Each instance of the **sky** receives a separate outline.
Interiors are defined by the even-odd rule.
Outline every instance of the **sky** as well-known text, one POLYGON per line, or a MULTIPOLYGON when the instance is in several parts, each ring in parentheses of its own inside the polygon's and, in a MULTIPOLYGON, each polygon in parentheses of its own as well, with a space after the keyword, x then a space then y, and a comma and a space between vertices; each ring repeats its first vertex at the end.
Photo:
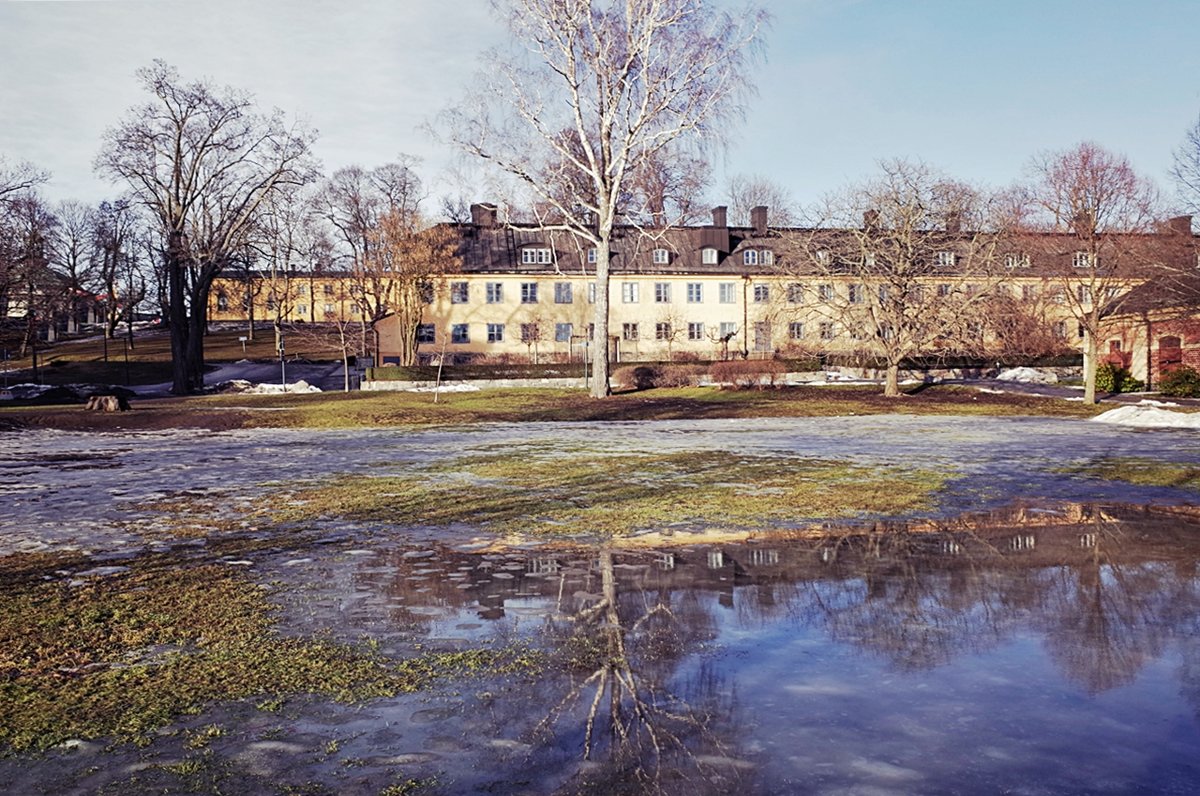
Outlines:
MULTIPOLYGON (((765 35, 766 55, 751 77, 758 90, 727 148, 713 161, 710 199, 717 204, 730 175, 763 175, 780 184, 802 205, 871 175, 878 160, 897 157, 923 160, 954 177, 996 188, 1025 178, 1031 157, 1089 140, 1128 157, 1137 169, 1169 191, 1172 155, 1200 114, 1199 0, 762 0, 774 19, 765 35)), ((488 0, 20 0, 0 3, 0 153, 10 160, 29 160, 53 173, 43 192, 50 198, 96 202, 120 193, 91 170, 104 131, 145 98, 134 73, 158 57, 175 66, 186 79, 205 78, 251 91, 264 107, 278 107, 318 128, 316 151, 326 172, 354 163, 371 167, 405 154, 421 158, 421 174, 434 195, 463 192, 463 177, 448 177, 457 157, 425 128, 447 104, 463 96, 489 47, 505 44, 505 32, 488 0)), ((482 191, 482 175, 468 173, 465 192, 482 191)))

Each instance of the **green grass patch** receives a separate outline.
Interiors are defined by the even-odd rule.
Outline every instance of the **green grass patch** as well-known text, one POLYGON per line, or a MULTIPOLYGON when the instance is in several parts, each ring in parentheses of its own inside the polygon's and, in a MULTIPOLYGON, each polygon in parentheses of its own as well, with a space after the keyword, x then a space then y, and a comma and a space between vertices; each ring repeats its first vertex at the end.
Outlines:
POLYGON ((1119 481, 1140 486, 1155 486, 1179 488, 1200 491, 1200 466, 1134 457, 1112 457, 1074 466, 1059 468, 1059 472, 1083 475, 1089 477, 1113 481, 1119 481))
POLYGON ((581 536, 617 537, 683 525, 697 528, 746 529, 816 518, 903 514, 929 507, 948 474, 904 468, 879 468, 790 456, 758 456, 689 452, 654 455, 539 455, 536 451, 519 450, 501 455, 463 457, 413 474, 380 477, 344 476, 325 482, 301 485, 284 501, 274 496, 262 511, 278 522, 306 523, 329 517, 424 526, 478 525, 496 534, 531 533, 570 537, 581 536))
POLYGON ((211 701, 252 698, 282 700, 297 694, 316 694, 342 701, 360 700, 420 689, 438 678, 527 669, 536 664, 530 653, 486 648, 397 660, 380 655, 371 645, 349 645, 321 637, 288 637, 274 629, 276 611, 265 588, 222 566, 205 565, 126 572, 72 587, 61 581, 11 589, 0 604, 0 745, 16 750, 45 749, 70 738, 113 737, 137 742, 181 715, 198 713, 211 701))

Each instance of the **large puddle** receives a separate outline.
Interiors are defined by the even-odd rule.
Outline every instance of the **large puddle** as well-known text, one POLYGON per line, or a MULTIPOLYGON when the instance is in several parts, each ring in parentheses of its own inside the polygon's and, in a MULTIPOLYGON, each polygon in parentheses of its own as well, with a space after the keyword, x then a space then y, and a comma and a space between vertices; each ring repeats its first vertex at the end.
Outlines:
POLYGON ((596 429, 576 426, 494 427, 469 432, 379 433, 265 433, 87 438, 87 452, 73 451, 80 438, 49 434, 1 437, 0 488, 8 509, 0 519, 8 551, 87 547, 100 560, 170 543, 142 538, 132 505, 183 488, 236 503, 267 482, 331 472, 366 472, 466 450, 532 444, 591 445, 605 450, 664 448, 802 452, 879 463, 942 464, 959 468, 948 499, 926 517, 862 523, 735 542, 629 550, 576 543, 484 548, 475 537, 333 524, 314 542, 265 546, 230 557, 195 541, 186 548, 196 560, 218 560, 275 590, 284 633, 326 633, 348 642, 368 638, 387 656, 505 644, 527 646, 543 657, 536 675, 464 678, 419 693, 349 704, 296 696, 267 711, 254 700, 210 705, 201 715, 180 718, 145 747, 92 741, 0 759, 0 779, 14 793, 615 793, 1070 793, 1193 793, 1200 778, 1200 525, 1189 490, 1131 485, 1061 474, 1059 464, 1120 455, 1193 463, 1200 459, 1193 434, 1114 431, 1077 422, 872 418, 861 420, 634 424, 596 429), (225 729, 201 750, 187 746, 188 733, 213 724, 225 729))

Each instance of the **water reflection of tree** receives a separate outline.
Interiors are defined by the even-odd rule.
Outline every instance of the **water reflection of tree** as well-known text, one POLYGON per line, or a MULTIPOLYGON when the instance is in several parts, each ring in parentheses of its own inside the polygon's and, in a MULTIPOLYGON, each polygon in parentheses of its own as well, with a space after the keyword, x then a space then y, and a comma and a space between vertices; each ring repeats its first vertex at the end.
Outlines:
POLYGON ((540 733, 551 733, 582 722, 582 759, 605 761, 599 768, 590 769, 578 787, 604 792, 680 790, 699 773, 706 793, 717 780, 723 790, 742 774, 737 761, 730 758, 725 734, 733 728, 734 716, 723 678, 712 667, 702 666, 682 683, 682 696, 668 687, 680 661, 703 640, 714 636, 714 620, 698 594, 689 588, 678 592, 644 583, 639 588, 620 594, 612 550, 601 550, 598 556, 599 599, 576 613, 567 628, 555 627, 561 658, 575 675, 567 692, 535 729, 540 733))

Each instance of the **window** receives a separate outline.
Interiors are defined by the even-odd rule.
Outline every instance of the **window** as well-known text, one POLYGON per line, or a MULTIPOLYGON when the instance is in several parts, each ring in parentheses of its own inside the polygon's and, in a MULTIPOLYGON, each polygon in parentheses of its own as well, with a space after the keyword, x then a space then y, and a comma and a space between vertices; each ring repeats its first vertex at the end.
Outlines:
POLYGON ((1058 321, 1052 326, 1052 331, 1055 338, 1061 340, 1065 340, 1067 335, 1066 332, 1066 321, 1058 321))
POLYGON ((587 326, 587 340, 594 340, 595 324, 590 322, 587 326))
POLYGON ((594 247, 592 247, 587 250, 587 262, 590 264, 595 264, 597 261, 597 249, 594 247))
POLYGON ((1050 299, 1054 304, 1064 304, 1066 301, 1066 293, 1064 287, 1058 287, 1052 291, 1050 299))
POLYGON ((1095 266, 1093 255, 1087 252, 1079 251, 1073 254, 1072 262, 1074 267, 1079 268, 1086 268, 1095 266))
POLYGON ((572 284, 568 282, 556 282, 554 286, 554 302, 557 304, 571 304, 573 299, 572 292, 572 284))
POLYGON ((297 296, 307 296, 307 286, 303 285, 299 285, 297 289, 297 296))
POLYGON ((334 286, 331 284, 325 284, 323 287, 323 295, 330 297, 334 295, 334 286))
POLYGON ((878 336, 885 341, 892 341, 895 337, 895 330, 893 326, 885 323, 878 328, 878 336))
POLYGON ((1022 253, 1007 253, 1004 258, 1005 267, 1010 269, 1019 268, 1028 268, 1030 265, 1030 259, 1028 254, 1022 253))
POLYGON ((417 328, 417 335, 416 339, 418 344, 425 343, 436 343, 436 333, 434 324, 419 324, 417 328))
POLYGON ((833 340, 836 336, 836 331, 833 322, 821 322, 819 326, 819 335, 821 340, 833 340))
POLYGON ((688 303, 702 303, 703 300, 702 283, 691 282, 686 284, 686 295, 688 303))
POLYGON ((848 295, 850 303, 855 304, 860 304, 864 302, 864 286, 857 284, 851 284, 848 288, 848 295))
POLYGON ((886 285, 880 285, 878 289, 878 297, 880 304, 885 304, 889 300, 890 294, 890 288, 886 285))
POLYGON ((951 295, 951 286, 946 283, 942 283, 937 285, 937 296, 943 298, 947 297, 951 295))
POLYGON ((504 341, 504 324, 490 323, 487 326, 487 341, 490 343, 499 343, 504 341))
POLYGON ((555 342, 570 342, 573 332, 573 325, 570 323, 556 323, 555 328, 555 342))
POLYGON ((689 322, 687 329, 688 340, 695 341, 703 340, 705 337, 705 324, 702 322, 689 322))
POLYGON ((431 281, 423 280, 418 284, 418 289, 422 302, 426 304, 432 304, 434 300, 435 294, 434 286, 431 281))
POLYGON ((274 297, 269 297, 266 301, 266 310, 270 312, 276 310, 276 301, 274 297))
POLYGON ((818 286, 818 297, 821 302, 829 302, 833 301, 835 295, 833 285, 829 284, 822 284, 818 286))
POLYGON ((657 322, 655 328, 655 332, 656 340, 662 341, 671 340, 673 335, 671 325, 669 322, 657 322))
POLYGON ((787 302, 793 304, 800 304, 804 303, 804 286, 799 283, 790 283, 787 287, 787 302))
POLYGON ((709 247, 702 249, 702 264, 714 265, 718 263, 718 251, 714 248, 709 247))
POLYGON ((535 323, 522 323, 520 328, 521 342, 527 344, 531 344, 540 340, 540 331, 539 324, 535 323))
POLYGON ((552 262, 552 250, 548 248, 526 248, 522 250, 522 264, 548 264, 552 262))
POLYGON ((1026 301, 1032 301, 1036 300, 1038 294, 1037 285, 1027 284, 1022 286, 1022 299, 1026 301))
POLYGON ((228 309, 228 296, 223 292, 219 292, 217 295, 217 309, 220 311, 224 311, 228 309))
POLYGON ((521 304, 533 304, 538 303, 538 284, 534 282, 523 282, 521 285, 521 304))
POLYGON ((348 295, 353 296, 360 295, 363 291, 362 285, 355 285, 353 284, 348 287, 348 295))
POLYGON ((849 334, 852 340, 859 341, 866 339, 866 334, 864 328, 860 325, 855 324, 849 328, 849 334))
POLYGON ((622 338, 627 341, 638 341, 638 323, 624 323, 622 329, 622 338))
POLYGON ((724 340, 732 339, 738 332, 738 325, 734 322, 721 322, 719 328, 720 337, 724 340))
POLYGON ((327 316, 335 314, 335 305, 332 303, 325 303, 323 306, 323 311, 327 316))
POLYGON ((953 267, 955 263, 955 256, 954 252, 948 251, 939 251, 936 255, 936 263, 937 267, 953 267))
POLYGON ((792 340, 800 340, 804 338, 805 327, 803 322, 791 322, 789 325, 789 338, 792 340))
POLYGON ((307 314, 308 310, 308 305, 304 303, 299 303, 296 308, 297 314, 301 316, 307 314))
POLYGON ((451 342, 455 344, 465 344, 470 342, 469 333, 469 324, 454 324, 452 328, 451 342))
POLYGON ((757 265, 759 261, 759 252, 756 250, 745 250, 743 253, 743 263, 746 265, 757 265))
POLYGON ((1079 303, 1085 305, 1090 304, 1092 300, 1092 293, 1091 288, 1087 285, 1079 285, 1077 288, 1077 298, 1079 303))
POLYGON ((719 303, 730 304, 736 302, 736 283, 730 282, 719 283, 719 303))
POLYGON ((463 304, 468 303, 468 298, 469 292, 468 283, 464 281, 451 282, 450 288, 451 300, 451 304, 463 304))
POLYGON ((639 285, 635 282, 623 282, 621 286, 622 290, 622 303, 638 303, 639 299, 639 285))
POLYGON ((761 264, 769 266, 774 264, 775 260, 773 252, 769 250, 761 250, 760 257, 761 264))
POLYGON ((655 303, 671 303, 671 287, 670 283, 662 282, 657 282, 654 287, 655 293, 655 303))
POLYGON ((503 283, 499 282, 490 282, 486 284, 486 302, 490 304, 502 303, 503 299, 503 283))
POLYGON ((596 286, 595 282, 589 282, 587 286, 588 288, 587 292, 588 296, 588 303, 595 303, 596 299, 596 286))
POLYGON ((876 264, 876 256, 872 253, 868 253, 864 255, 863 263, 865 267, 869 268, 873 268, 876 264))
POLYGON ((771 329, 771 323, 764 321, 758 321, 754 323, 754 348, 756 352, 766 352, 772 350, 771 329))
POLYGON ((753 299, 755 303, 767 303, 769 300, 769 285, 762 283, 758 283, 753 286, 753 299))
POLYGON ((670 261, 669 251, 662 248, 657 248, 653 250, 653 263, 659 265, 668 264, 670 261))
POLYGON ((832 259, 831 251, 822 249, 817 251, 815 259, 818 264, 824 266, 829 265, 832 259))

